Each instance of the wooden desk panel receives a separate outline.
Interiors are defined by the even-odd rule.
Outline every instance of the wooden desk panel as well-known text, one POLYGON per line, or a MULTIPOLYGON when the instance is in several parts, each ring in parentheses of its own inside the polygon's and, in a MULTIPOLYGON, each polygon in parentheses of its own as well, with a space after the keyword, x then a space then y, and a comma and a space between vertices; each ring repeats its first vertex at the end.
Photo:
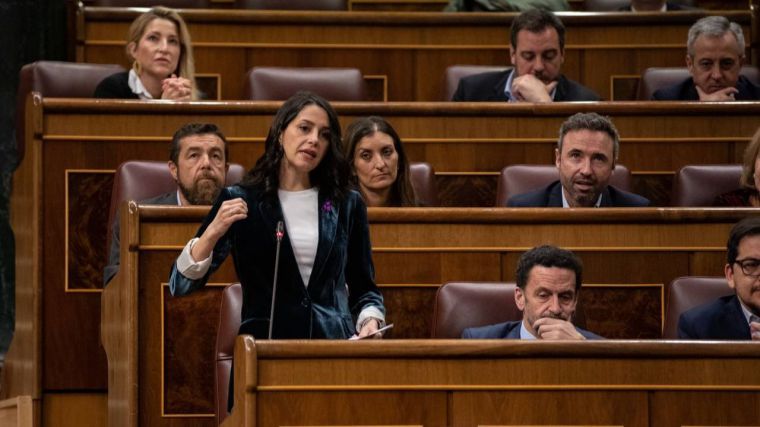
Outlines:
POLYGON ((399 341, 344 343, 261 341, 246 336, 238 338, 235 355, 235 408, 224 425, 302 425, 316 417, 324 425, 380 424, 398 408, 383 405, 368 411, 361 401, 377 397, 417 399, 404 424, 437 425, 418 415, 420 406, 428 413, 438 408, 429 400, 442 395, 447 396, 446 425, 466 427, 484 425, 562 425, 631 426, 732 425, 755 424, 760 392, 756 343, 688 343, 640 341, 555 343, 495 340, 404 342, 399 341), (726 402, 732 411, 718 411, 709 402, 726 402), (691 398, 702 395, 703 410, 694 408, 691 398), (736 371, 748 372, 748 377, 736 376, 736 371), (304 411, 286 411, 295 407, 304 411))
MULTIPOLYGON (((581 255, 590 273, 581 297, 587 327, 610 337, 659 337, 666 286, 674 277, 702 272, 688 260, 701 257, 719 265, 726 233, 736 219, 755 211, 642 209, 630 213, 622 209, 574 211, 507 209, 371 209, 369 213, 378 283, 386 297, 388 319, 396 324, 389 338, 423 338, 429 336, 435 293, 440 283, 452 280, 514 281, 513 264, 519 253, 549 235, 544 241, 571 247, 581 255), (401 265, 420 266, 409 275, 392 273, 401 265), (624 277, 625 271, 633 271, 646 264, 646 271, 624 277), (618 271, 619 276, 603 277, 606 272, 618 271)), ((122 265, 137 265, 136 272, 124 267, 103 293, 104 346, 109 356, 109 392, 114 392, 110 416, 117 418, 131 392, 139 405, 139 425, 169 424, 178 418, 203 424, 209 423, 214 405, 210 395, 204 392, 213 382, 213 352, 217 322, 220 285, 237 281, 229 263, 210 279, 214 283, 201 292, 186 297, 170 298, 165 287, 169 266, 209 209, 137 206, 127 211, 120 211, 126 219, 122 224, 122 265), (131 365, 124 358, 135 357, 139 370, 133 375, 122 372, 131 365), (125 351, 132 339, 136 344, 135 351, 125 351), (127 384, 139 383, 132 393, 127 384), (130 330, 137 330, 133 338, 129 338, 130 330)), ((281 413, 275 404, 271 410, 274 417, 281 413)), ((408 405, 407 396, 398 401, 399 405, 408 405)))
MULTIPOLYGON (((221 73, 222 99, 238 99, 242 96, 243 76, 253 66, 327 67, 359 67, 364 75, 386 76, 388 80, 388 101, 441 101, 444 94, 444 74, 447 66, 459 64, 508 65, 509 26, 516 13, 366 12, 315 12, 184 10, 183 14, 192 35, 198 73, 221 73)), ((565 61, 563 72, 570 78, 592 88, 605 99, 612 99, 612 77, 622 75, 640 75, 645 68, 656 66, 684 66, 686 35, 691 24, 708 12, 697 11, 663 14, 634 14, 622 12, 558 13, 567 28, 565 61)), ((124 40, 129 25, 140 11, 114 8, 85 7, 78 13, 76 58, 78 62, 119 63, 125 65, 124 40)), ((723 15, 743 25, 749 41, 750 11, 724 11, 723 15)))

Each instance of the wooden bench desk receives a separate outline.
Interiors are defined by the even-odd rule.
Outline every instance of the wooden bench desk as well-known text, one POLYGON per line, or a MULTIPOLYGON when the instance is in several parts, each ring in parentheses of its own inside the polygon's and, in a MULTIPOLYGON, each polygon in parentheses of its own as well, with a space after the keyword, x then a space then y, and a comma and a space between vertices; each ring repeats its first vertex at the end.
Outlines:
MULTIPOLYGON (((430 333, 435 293, 440 284, 449 281, 513 281, 516 260, 523 251, 538 244, 549 243, 572 249, 582 258, 585 268, 581 299, 587 328, 610 338, 659 338, 668 285, 673 278, 685 275, 717 275, 723 270, 726 234, 735 221, 758 210, 694 209, 587 210, 519 209, 438 209, 371 209, 369 215, 377 282, 384 295, 388 320, 397 324, 388 338, 426 338, 430 333)), ((122 412, 128 400, 139 397, 138 425, 167 425, 178 418, 211 425, 214 405, 212 397, 214 348, 222 287, 237 280, 230 259, 213 275, 205 288, 187 297, 171 298, 167 285, 169 268, 209 208, 189 208, 131 205, 122 207, 122 268, 102 295, 103 342, 110 365, 108 389, 121 403, 112 402, 111 411, 122 412)))

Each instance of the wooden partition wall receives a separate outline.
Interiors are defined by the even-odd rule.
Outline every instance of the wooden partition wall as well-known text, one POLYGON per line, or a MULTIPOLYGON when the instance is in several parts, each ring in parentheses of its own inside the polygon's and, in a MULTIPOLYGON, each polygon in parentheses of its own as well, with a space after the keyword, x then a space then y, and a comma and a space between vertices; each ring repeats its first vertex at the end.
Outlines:
POLYGON ((235 358, 235 408, 223 426, 337 425, 434 426, 473 427, 487 425, 513 426, 520 425, 660 427, 722 425, 756 425, 760 415, 760 361, 757 357, 758 343, 602 342, 556 343, 494 340, 470 341, 358 342, 308 342, 256 341, 250 336, 238 337, 235 358))
MULTIPOLYGON (((197 72, 220 79, 221 99, 242 99, 245 73, 254 66, 321 67, 357 67, 367 79, 374 100, 405 101, 442 101, 444 96, 444 75, 446 67, 458 64, 509 65, 509 27, 516 13, 358 12, 312 12, 196 10, 181 11, 192 33, 197 72)), ((683 12, 634 14, 623 12, 558 13, 567 28, 563 73, 596 91, 603 99, 632 99, 640 73, 648 67, 683 67, 688 28, 708 11, 683 12)), ((118 63, 129 67, 124 51, 126 33, 131 22, 143 10, 131 9, 86 7, 78 12, 76 60, 80 62, 118 63)), ((744 26, 748 45, 752 39, 750 29, 750 11, 721 11, 721 14, 744 26)))
MULTIPOLYGON (((167 160, 171 134, 186 122, 208 121, 218 123, 230 140, 230 161, 249 167, 261 153, 264 137, 279 103, 145 103, 130 101, 109 101, 44 99, 31 96, 27 107, 27 155, 14 176, 12 224, 16 234, 17 256, 17 329, 8 360, 25 361, 5 365, 10 388, 37 398, 40 392, 103 391, 107 390, 106 359, 99 342, 100 294, 106 255, 107 217, 114 169, 123 161, 135 159, 167 160)), ((596 111, 612 117, 623 136, 621 159, 641 182, 636 189, 666 188, 674 170, 687 163, 735 163, 758 124, 760 103, 711 104, 623 103, 529 105, 417 103, 335 103, 343 125, 360 116, 379 114, 389 119, 403 137, 412 161, 428 161, 436 168, 442 200, 480 201, 494 197, 495 174, 503 165, 519 163, 550 163, 557 130, 564 118, 577 111, 596 111)), ((468 255, 450 255, 437 257, 433 268, 424 262, 407 262, 414 255, 390 250, 376 256, 389 267, 379 273, 389 301, 411 314, 417 308, 430 311, 430 299, 435 288, 446 280, 511 279, 510 274, 495 276, 493 270, 471 270, 455 275, 442 274, 481 259, 477 244, 468 255), (425 284, 412 292, 394 284, 425 284)), ((425 316, 408 324, 415 325, 400 337, 422 337, 429 329, 429 319, 425 316)), ((691 257, 682 251, 677 274, 691 274, 691 257)), ((727 224, 710 246, 722 252, 727 224)), ((720 262, 712 261, 702 274, 720 274, 720 262)), ((374 244, 389 249, 402 245, 403 235, 397 240, 374 244)), ((675 272, 664 278, 650 278, 641 283, 664 283, 676 276, 675 272)), ((600 273, 596 283, 613 280, 600 273)), ((658 320, 648 322, 650 334, 658 320)), ((647 261, 643 261, 637 269, 646 270, 647 261)), ((190 236, 194 224, 185 230, 190 236)))
MULTIPOLYGON (((725 257, 725 239, 731 225, 745 215, 760 213, 756 210, 696 209, 588 209, 572 210, 540 209, 372 209, 368 212, 378 286, 384 294, 388 320, 397 325, 388 338, 425 338, 430 334, 436 288, 448 281, 513 281, 516 261, 523 250, 547 242, 571 249, 582 257, 585 267, 581 299, 587 328, 611 338, 659 338, 670 280, 683 275, 714 275, 720 273, 725 257)), ((168 425, 179 420, 213 426, 214 349, 221 291, 226 285, 237 280, 230 259, 210 279, 209 286, 187 297, 172 298, 167 285, 169 268, 190 236, 194 233, 208 209, 123 204, 122 208, 121 249, 122 269, 102 294, 102 336, 109 363, 109 420, 128 420, 117 425, 168 425)))

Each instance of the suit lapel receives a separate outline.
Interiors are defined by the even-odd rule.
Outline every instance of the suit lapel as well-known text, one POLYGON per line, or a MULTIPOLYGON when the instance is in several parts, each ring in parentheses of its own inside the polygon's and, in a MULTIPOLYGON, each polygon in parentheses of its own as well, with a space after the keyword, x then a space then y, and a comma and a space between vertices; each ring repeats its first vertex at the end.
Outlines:
POLYGON ((547 207, 563 207, 561 190, 562 192, 562 185, 558 180, 550 189, 547 202, 547 207))
POLYGON ((602 193, 600 207, 614 207, 614 206, 611 195, 609 189, 609 187, 605 187, 605 188, 602 193))
POLYGON ((731 300, 725 313, 723 329, 725 328, 727 338, 740 339, 751 339, 750 329, 745 316, 742 310, 737 296, 735 295, 731 300))
POLYGON ((509 101, 505 93, 506 86, 507 80, 508 82, 509 77, 514 70, 510 69, 505 72, 502 79, 494 86, 491 96, 488 100, 491 101, 509 101))
POLYGON ((312 289, 312 285, 321 275, 332 248, 337 230, 339 213, 339 205, 332 200, 326 197, 320 191, 318 199, 319 237, 317 251, 309 282, 308 289, 312 289))

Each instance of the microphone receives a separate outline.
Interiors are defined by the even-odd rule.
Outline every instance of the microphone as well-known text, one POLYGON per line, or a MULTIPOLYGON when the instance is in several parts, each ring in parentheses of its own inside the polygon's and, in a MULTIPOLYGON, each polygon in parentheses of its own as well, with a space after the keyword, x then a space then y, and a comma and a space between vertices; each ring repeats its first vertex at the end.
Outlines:
POLYGON ((276 254, 274 267, 273 282, 272 295, 270 313, 270 317, 268 335, 268 339, 272 340, 273 324, 274 313, 275 305, 275 300, 277 285, 278 272, 281 241, 284 235, 284 225, 283 221, 278 221, 275 235, 276 239, 276 254))

